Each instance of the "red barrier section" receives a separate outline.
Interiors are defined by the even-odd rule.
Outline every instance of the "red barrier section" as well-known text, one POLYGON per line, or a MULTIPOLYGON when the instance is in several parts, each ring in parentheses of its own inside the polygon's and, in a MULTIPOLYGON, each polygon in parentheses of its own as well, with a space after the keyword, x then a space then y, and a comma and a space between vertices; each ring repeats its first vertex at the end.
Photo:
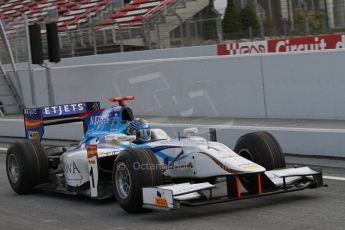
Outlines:
POLYGON ((274 39, 262 41, 244 42, 237 43, 219 44, 217 47, 217 55, 233 55, 246 54, 267 53, 290 52, 294 52, 314 50, 339 49, 345 48, 345 34, 334 34, 332 35, 309 36, 293 38, 274 39))

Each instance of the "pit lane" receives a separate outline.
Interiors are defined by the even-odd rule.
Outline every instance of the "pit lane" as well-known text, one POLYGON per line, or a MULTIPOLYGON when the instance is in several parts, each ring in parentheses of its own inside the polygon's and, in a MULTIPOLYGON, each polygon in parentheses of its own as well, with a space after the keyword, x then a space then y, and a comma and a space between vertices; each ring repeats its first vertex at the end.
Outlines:
POLYGON ((220 204, 196 208, 189 208, 168 212, 155 211, 138 215, 131 215, 124 212, 113 199, 99 201, 84 197, 72 197, 55 193, 39 192, 35 194, 20 196, 13 192, 8 183, 5 168, 5 155, 3 151, 8 147, 8 143, 1 142, 0 149, 0 229, 93 229, 117 230, 128 229, 196 229, 263 229, 268 230, 273 229, 344 229, 345 211, 345 182, 341 179, 345 177, 345 161, 340 159, 330 159, 308 158, 293 156, 288 156, 287 161, 290 165, 299 164, 310 164, 323 167, 324 175, 330 177, 324 181, 329 187, 313 190, 307 190, 300 192, 220 204))

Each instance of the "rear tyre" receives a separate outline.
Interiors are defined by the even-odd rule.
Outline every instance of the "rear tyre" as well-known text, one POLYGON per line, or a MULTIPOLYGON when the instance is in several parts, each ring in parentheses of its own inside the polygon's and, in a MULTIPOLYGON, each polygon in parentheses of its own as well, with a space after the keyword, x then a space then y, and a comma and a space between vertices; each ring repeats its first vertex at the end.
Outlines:
POLYGON ((143 208, 142 191, 142 187, 149 187, 161 185, 163 177, 161 171, 158 166, 158 161, 152 151, 148 149, 139 149, 128 148, 119 154, 115 161, 113 169, 113 188, 116 199, 120 206, 128 213, 141 213, 147 210, 143 208))
POLYGON ((49 175, 48 160, 43 148, 39 141, 35 140, 22 140, 24 141, 17 142, 10 146, 7 152, 6 161, 6 169, 9 182, 12 188, 16 193, 21 194, 26 194, 34 192, 34 187, 40 184, 47 182, 49 175))
MULTIPOLYGON (((237 142, 235 146, 235 152, 241 156, 262 166, 267 170, 271 170, 281 168, 285 168, 286 166, 284 155, 280 146, 276 139, 268 132, 260 131, 262 132, 255 132, 246 134, 240 137, 237 142)), ((257 191, 256 180, 256 175, 240 177, 242 185, 246 188, 249 193, 254 193, 257 191)), ((262 189, 266 191, 272 189, 270 181, 269 182, 267 178, 263 178, 262 183, 262 189)))

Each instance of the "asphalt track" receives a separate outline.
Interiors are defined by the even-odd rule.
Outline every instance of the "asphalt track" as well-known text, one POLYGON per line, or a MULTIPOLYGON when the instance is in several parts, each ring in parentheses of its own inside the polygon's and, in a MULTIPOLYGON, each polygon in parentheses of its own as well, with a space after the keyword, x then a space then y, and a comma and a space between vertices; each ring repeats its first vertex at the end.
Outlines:
POLYGON ((5 230, 28 229, 47 230, 63 229, 106 230, 139 229, 186 229, 190 230, 203 229, 227 229, 244 230, 253 229, 257 230, 308 229, 314 230, 319 229, 345 229, 345 180, 345 161, 294 157, 288 157, 287 161, 292 164, 311 164, 317 166, 323 166, 325 175, 332 179, 324 179, 329 187, 313 190, 307 190, 300 192, 220 204, 196 208, 189 208, 168 212, 155 211, 138 215, 131 215, 124 212, 113 199, 99 201, 84 197, 72 197, 64 195, 44 192, 21 196, 14 193, 8 183, 5 168, 5 156, 1 151, 7 148, 7 144, 0 144, 0 229, 5 230))

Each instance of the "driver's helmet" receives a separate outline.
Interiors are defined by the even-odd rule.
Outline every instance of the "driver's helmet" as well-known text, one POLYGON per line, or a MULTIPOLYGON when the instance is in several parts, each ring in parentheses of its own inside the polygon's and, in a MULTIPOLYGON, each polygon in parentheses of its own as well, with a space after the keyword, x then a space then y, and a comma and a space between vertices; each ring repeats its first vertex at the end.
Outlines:
POLYGON ((127 125, 127 134, 132 135, 136 135, 137 140, 141 141, 142 142, 147 142, 151 140, 151 132, 150 127, 147 121, 141 118, 137 118, 132 121, 130 121, 127 125))

